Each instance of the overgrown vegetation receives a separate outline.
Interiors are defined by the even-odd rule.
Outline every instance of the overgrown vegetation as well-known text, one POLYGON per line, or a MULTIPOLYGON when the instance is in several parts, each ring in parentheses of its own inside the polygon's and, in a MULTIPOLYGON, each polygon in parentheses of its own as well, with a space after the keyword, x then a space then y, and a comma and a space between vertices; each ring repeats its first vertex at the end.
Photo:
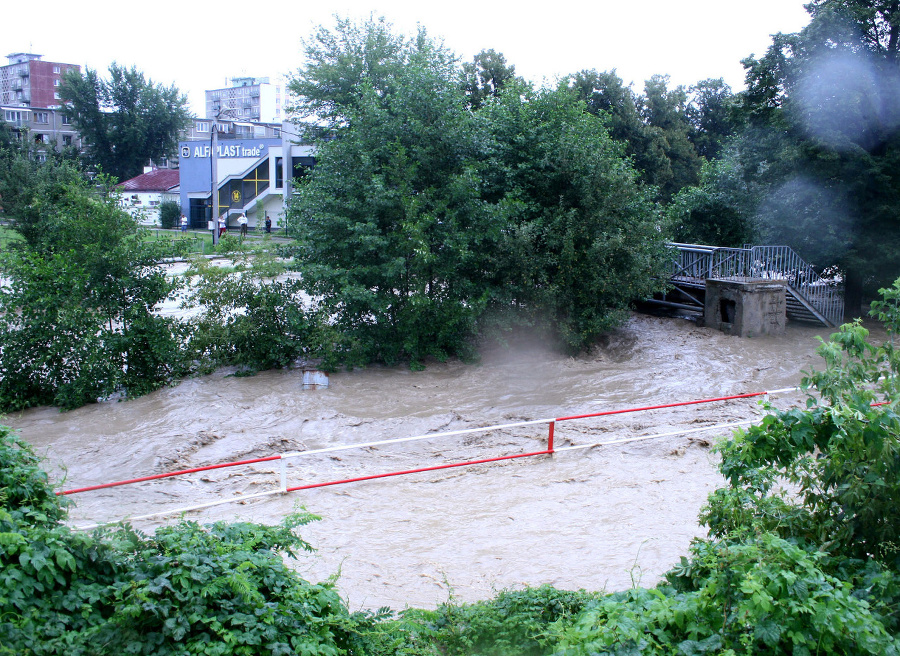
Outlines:
POLYGON ((664 284, 663 272, 668 261, 660 218, 649 189, 643 188, 621 145, 612 141, 602 118, 586 112, 576 95, 567 89, 537 89, 513 77, 498 57, 477 57, 463 84, 453 55, 421 30, 412 39, 394 33, 383 20, 357 24, 339 20, 334 30, 320 28, 306 50, 310 63, 291 84, 303 110, 330 124, 339 137, 318 144, 316 167, 303 179, 289 209, 289 224, 298 240, 298 268, 310 294, 319 298, 346 339, 342 360, 350 364, 409 361, 416 367, 426 358, 471 357, 476 341, 489 329, 505 331, 522 324, 538 325, 559 337, 571 350, 579 350, 622 321, 632 301, 648 296, 664 284))
POLYGON ((62 523, 66 514, 29 447, 4 427, 0 431, 0 653, 19 656, 61 654, 92 656, 132 654, 345 654, 353 641, 349 614, 331 584, 311 584, 298 576, 283 562, 311 549, 295 530, 316 518, 306 513, 290 514, 278 527, 243 523, 202 526, 186 521, 159 530, 151 538, 125 525, 84 533, 74 532, 62 523))
POLYGON ((241 274, 222 281, 215 269, 197 264, 200 284, 187 295, 189 304, 208 303, 210 309, 197 320, 179 320, 156 313, 157 305, 185 291, 181 279, 167 276, 160 263, 164 258, 186 254, 197 244, 193 239, 153 240, 121 207, 112 181, 102 176, 90 183, 72 161, 52 156, 40 166, 29 152, 0 154, 11 166, 3 173, 6 216, 21 239, 8 240, 0 258, 0 375, 0 413, 46 404, 68 409, 117 395, 138 396, 185 376, 235 364, 243 372, 288 365, 333 343, 320 332, 321 316, 302 307, 296 282, 275 283, 270 279, 284 270, 274 257, 231 238, 223 239, 219 251, 244 261, 241 274), (249 253, 255 254, 252 266, 246 263, 249 253))

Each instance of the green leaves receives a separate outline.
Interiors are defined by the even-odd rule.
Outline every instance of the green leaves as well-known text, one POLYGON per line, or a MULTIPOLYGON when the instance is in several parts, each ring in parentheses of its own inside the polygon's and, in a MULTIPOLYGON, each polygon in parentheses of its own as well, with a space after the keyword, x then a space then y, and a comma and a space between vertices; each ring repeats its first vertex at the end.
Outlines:
POLYGON ((190 123, 190 116, 186 98, 175 86, 166 87, 145 78, 143 73, 133 67, 129 69, 114 63, 109 66, 109 79, 103 79, 96 70, 87 68, 83 75, 76 70, 70 70, 66 75, 59 94, 70 109, 73 122, 86 144, 90 163, 123 181, 139 175, 146 160, 172 156, 176 149, 178 133, 190 123))
POLYGON ((99 191, 70 167, 52 168, 48 174, 34 172, 23 195, 32 201, 14 218, 26 241, 0 257, 0 271, 9 282, 0 292, 0 411, 52 404, 68 409, 93 402, 119 391, 138 394, 160 387, 177 371, 180 355, 171 329, 172 321, 152 315, 152 309, 175 288, 157 264, 157 253, 139 239, 138 229, 132 218, 119 207, 116 196, 101 184, 99 191))
POLYGON ((133 654, 345 654, 353 638, 348 612, 330 584, 315 585, 304 580, 286 566, 281 556, 293 557, 312 548, 294 530, 318 518, 304 512, 290 514, 277 526, 220 523, 205 527, 189 521, 158 529, 152 538, 124 526, 99 530, 91 534, 75 533, 60 523, 65 515, 30 449, 4 427, 0 431, 0 654, 67 654, 90 656, 133 654))
POLYGON ((469 112, 448 54, 420 33, 412 49, 403 37, 391 36, 388 24, 370 21, 360 27, 340 20, 335 31, 320 30, 311 64, 299 75, 294 88, 309 106, 340 115, 338 138, 319 145, 317 166, 301 184, 289 210, 299 243, 298 265, 309 294, 320 300, 343 337, 341 359, 348 364, 407 361, 416 368, 427 357, 471 356, 474 342, 488 332, 501 333, 523 323, 545 323, 575 351, 623 320, 631 301, 653 293, 667 261, 656 208, 623 155, 623 147, 610 139, 601 119, 589 114, 569 91, 536 91, 514 78, 499 55, 486 53, 479 60, 485 67, 477 93, 471 80, 469 102, 481 109, 469 112), (335 70, 359 80, 350 96, 342 84, 310 87, 311 80, 331 80, 335 70), (369 54, 379 53, 376 66, 369 54))

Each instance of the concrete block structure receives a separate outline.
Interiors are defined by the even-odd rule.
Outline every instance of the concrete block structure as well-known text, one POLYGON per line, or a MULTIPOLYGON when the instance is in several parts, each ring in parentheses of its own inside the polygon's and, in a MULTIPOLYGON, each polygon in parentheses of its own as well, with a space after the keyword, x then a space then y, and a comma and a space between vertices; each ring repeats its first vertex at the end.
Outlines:
POLYGON ((757 279, 735 280, 706 279, 706 288, 704 320, 707 326, 729 334, 744 337, 781 334, 786 330, 786 291, 783 283, 757 279))

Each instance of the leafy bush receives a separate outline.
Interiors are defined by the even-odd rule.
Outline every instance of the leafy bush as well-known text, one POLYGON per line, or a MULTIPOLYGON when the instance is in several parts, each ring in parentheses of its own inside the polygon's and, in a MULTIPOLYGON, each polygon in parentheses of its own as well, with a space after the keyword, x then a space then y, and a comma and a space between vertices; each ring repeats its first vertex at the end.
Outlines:
POLYGON ((159 214, 160 224, 163 229, 171 229, 180 226, 181 208, 175 201, 165 201, 159 204, 159 214))
POLYGON ((300 282, 296 280, 274 281, 270 276, 283 271, 283 265, 264 255, 249 259, 239 259, 234 269, 218 267, 201 258, 193 262, 189 275, 198 276, 186 305, 204 308, 200 315, 191 321, 189 348, 204 371, 227 365, 238 365, 243 373, 254 373, 265 369, 289 367, 301 358, 327 357, 331 346, 337 339, 320 312, 305 308, 300 282))
MULTIPOLYGON (((721 470, 731 487, 715 492, 701 518, 710 526, 712 536, 723 537, 751 524, 843 558, 873 559, 900 573, 900 417, 897 413, 899 354, 890 342, 878 347, 867 343, 868 331, 858 323, 845 325, 817 350, 827 364, 823 371, 809 372, 802 385, 809 390, 806 409, 778 410, 722 446, 721 470)), ((896 322, 899 315, 896 306, 876 305, 887 310, 886 319, 896 322)))
POLYGON ((553 623, 570 621, 591 602, 600 596, 596 593, 558 590, 547 584, 541 587, 502 591, 492 600, 463 605, 447 604, 441 606, 432 614, 428 614, 429 623, 434 632, 432 639, 441 649, 441 653, 451 655, 479 654, 485 656, 501 656, 507 654, 516 654, 522 656, 538 656, 548 653, 548 630, 553 623))
POLYGON ((289 515, 277 526, 217 523, 206 527, 186 521, 160 529, 150 538, 125 525, 88 534, 74 532, 60 522, 66 516, 30 448, 4 427, 0 429, 0 654, 66 654, 72 656, 203 654, 319 654, 327 656, 349 652, 358 641, 355 625, 331 584, 310 584, 286 566, 282 557, 293 558, 310 547, 294 530, 316 518, 306 513, 289 515))
POLYGON ((593 654, 796 654, 867 654, 883 656, 900 653, 897 644, 863 600, 857 599, 851 586, 823 572, 819 562, 822 554, 810 553, 770 533, 736 543, 702 541, 692 547, 692 560, 685 559, 669 576, 679 587, 660 586, 654 589, 636 589, 611 595, 590 605, 572 626, 562 630, 555 654, 570 656, 593 654))

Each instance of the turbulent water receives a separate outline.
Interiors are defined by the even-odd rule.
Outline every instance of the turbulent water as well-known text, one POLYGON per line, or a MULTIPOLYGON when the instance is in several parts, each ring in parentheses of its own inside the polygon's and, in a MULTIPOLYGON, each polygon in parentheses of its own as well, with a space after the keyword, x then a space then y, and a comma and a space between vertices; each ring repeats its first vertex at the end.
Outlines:
MULTIPOLYGON (((226 372, 189 381, 128 402, 106 402, 62 414, 50 407, 5 417, 44 456, 52 477, 68 489, 174 470, 288 452, 500 424, 776 389, 798 384, 801 370, 819 364, 814 337, 828 331, 790 324, 784 336, 749 339, 730 337, 684 320, 634 315, 626 326, 612 333, 602 346, 578 358, 565 357, 536 340, 487 351, 480 365, 432 364, 423 372, 376 367, 331 375, 329 389, 302 390, 301 371, 269 371, 251 378, 230 378, 226 372)), ((720 430, 315 489, 213 507, 185 515, 200 521, 247 519, 271 523, 300 505, 324 518, 300 531, 319 551, 295 564, 305 577, 318 581, 339 572, 338 586, 352 608, 431 606, 451 598, 473 601, 508 587, 549 583, 562 588, 621 589, 636 583, 651 584, 686 552, 691 538, 703 533, 695 518, 708 493, 721 483, 708 445, 726 431, 720 430)), ((542 450, 547 442, 546 424, 296 458, 287 469, 289 486, 542 450)), ((274 489, 278 484, 278 463, 263 463, 73 495, 72 525, 114 520, 274 489)), ((557 447, 689 429, 751 418, 760 411, 755 398, 557 423, 555 435, 557 447)), ((179 517, 174 515, 134 522, 145 531, 179 517)), ((798 394, 782 394, 777 403, 795 402, 798 394)))

